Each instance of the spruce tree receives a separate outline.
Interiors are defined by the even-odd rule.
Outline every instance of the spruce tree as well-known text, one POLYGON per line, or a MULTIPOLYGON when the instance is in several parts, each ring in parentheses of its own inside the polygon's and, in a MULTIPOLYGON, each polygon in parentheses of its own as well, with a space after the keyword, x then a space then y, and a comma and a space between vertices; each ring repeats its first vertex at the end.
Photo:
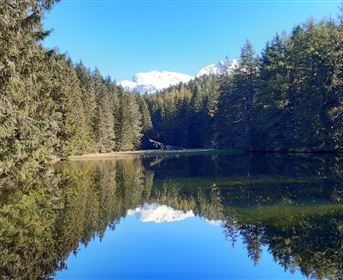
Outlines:
POLYGON ((216 136, 219 147, 230 147, 242 149, 253 149, 252 142, 254 131, 253 122, 254 98, 256 94, 258 74, 258 62, 252 45, 248 40, 246 44, 242 49, 239 63, 239 67, 234 70, 232 76, 224 76, 222 79, 222 84, 220 90, 222 92, 222 96, 219 101, 219 109, 216 126, 218 132, 216 136))
POLYGON ((96 118, 97 100, 91 71, 87 68, 85 66, 81 61, 75 67, 76 72, 79 80, 81 91, 81 96, 86 117, 87 121, 87 125, 90 127, 91 131, 92 145, 95 151, 96 143, 96 137, 95 132, 96 118))
POLYGON ((25 172, 39 166, 51 157, 56 138, 53 108, 49 80, 46 69, 48 65, 47 52, 40 46, 41 40, 45 38, 48 32, 44 31, 41 22, 45 11, 51 8, 55 1, 50 0, 36 2, 32 0, 14 1, 5 0, 1 2, 0 17, 0 133, 0 177, 13 174, 25 176, 25 172))
POLYGON ((111 105, 111 101, 109 96, 107 92, 104 92, 101 96, 99 101, 98 108, 98 112, 97 135, 97 150, 100 152, 112 152, 115 148, 115 134, 114 127, 115 123, 114 120, 114 116, 111 105))
POLYGON ((137 96, 137 102, 139 106, 139 110, 142 117, 142 132, 143 134, 141 142, 141 146, 142 148, 149 147, 150 143, 149 139, 152 137, 152 129, 153 129, 151 117, 147 104, 145 100, 142 96, 138 95, 137 96))
POLYGON ((140 147, 140 143, 142 136, 143 125, 142 122, 142 116, 139 110, 139 106, 137 103, 136 98, 134 94, 127 94, 120 91, 119 96, 118 129, 118 141, 119 149, 125 151, 134 150, 140 147))
POLYGON ((58 117, 57 120, 59 128, 58 135, 59 143, 56 149, 57 154, 61 156, 77 155, 92 151, 92 145, 91 128, 88 123, 83 105, 81 89, 77 75, 73 65, 61 56, 56 56, 52 77, 54 83, 53 94, 54 100, 57 106, 58 117))

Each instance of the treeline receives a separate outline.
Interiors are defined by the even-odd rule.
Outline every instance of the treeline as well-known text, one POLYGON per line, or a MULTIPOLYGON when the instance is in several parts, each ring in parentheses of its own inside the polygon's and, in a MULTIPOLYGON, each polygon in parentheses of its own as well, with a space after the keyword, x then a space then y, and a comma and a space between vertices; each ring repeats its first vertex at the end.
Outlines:
MULTIPOLYGON (((217 77, 215 76, 204 76, 191 81, 187 84, 182 84, 171 87, 165 91, 154 94, 143 95, 148 105, 153 125, 152 129, 148 131, 146 137, 162 143, 167 147, 178 148, 201 148, 214 146, 214 123, 219 95, 217 77)), ((148 148, 152 148, 152 143, 148 143, 148 148)))
POLYGON ((290 35, 277 35, 268 43, 260 55, 256 54, 250 41, 242 48, 239 64, 231 74, 218 77, 199 77, 187 85, 180 85, 154 95, 146 95, 146 99, 152 116, 153 128, 151 135, 155 140, 173 146, 185 148, 234 148, 249 151, 339 152, 343 151, 343 22, 329 19, 317 23, 310 21, 303 25, 296 26, 290 35))
POLYGON ((0 177, 15 174, 23 175, 54 157, 65 157, 69 155, 97 152, 105 152, 123 150, 131 150, 139 148, 144 132, 151 127, 150 116, 143 98, 139 95, 125 93, 109 78, 103 78, 98 70, 90 71, 81 63, 75 65, 64 55, 59 54, 57 50, 47 50, 42 47, 41 42, 48 34, 42 27, 42 20, 45 11, 51 8, 55 1, 51 0, 34 0, 12 1, 6 0, 1 2, 0 17, 0 168, 0 177))

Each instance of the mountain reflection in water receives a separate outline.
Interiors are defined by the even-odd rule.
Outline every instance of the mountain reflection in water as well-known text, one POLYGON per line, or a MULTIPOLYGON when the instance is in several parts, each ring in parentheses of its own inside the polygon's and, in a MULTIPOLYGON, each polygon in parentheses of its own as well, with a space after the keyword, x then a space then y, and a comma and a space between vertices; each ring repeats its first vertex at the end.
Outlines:
POLYGON ((194 214, 192 210, 185 212, 178 210, 176 210, 166 205, 160 205, 155 203, 153 204, 146 204, 133 210, 128 210, 127 213, 128 216, 137 215, 142 222, 152 222, 159 223, 168 222, 172 222, 184 220, 191 217, 194 217, 194 214))
MULTIPOLYGON (((343 274, 343 185, 343 158, 333 156, 315 157, 259 155, 242 156, 214 155, 129 158, 119 160, 74 162, 58 163, 52 169, 21 185, 16 191, 7 191, 4 185, 0 200, 0 279, 37 279, 54 277, 63 278, 69 271, 87 271, 80 263, 88 256, 93 262, 112 263, 116 257, 122 265, 121 273, 125 273, 125 264, 128 274, 117 274, 114 270, 106 276, 127 278, 139 274, 130 274, 130 256, 149 240, 132 238, 133 245, 121 246, 133 234, 144 235, 148 229, 154 235, 149 242, 156 242, 154 250, 161 248, 173 252, 177 242, 183 238, 182 249, 186 255, 204 245, 214 256, 198 254, 198 259, 192 261, 204 261, 204 267, 166 273, 162 268, 155 274, 147 269, 139 270, 137 265, 135 272, 145 276, 182 276, 197 277, 195 270, 202 271, 204 278, 229 277, 234 269, 230 264, 220 266, 220 271, 213 271, 219 266, 212 266, 212 270, 205 271, 206 265, 212 263, 217 249, 219 256, 228 257, 231 251, 244 253, 256 274, 249 276, 257 278, 259 267, 266 265, 265 275, 274 271, 270 263, 266 264, 265 258, 269 258, 280 274, 269 275, 287 278, 301 277, 339 279, 343 274), (111 259, 100 258, 100 248, 108 240, 118 240, 117 248, 108 248, 106 253, 111 259), (158 243, 159 233, 167 235, 169 244, 158 243), (192 247, 194 235, 201 241, 192 247), (213 231, 218 235, 211 237, 213 231)), ((147 259, 157 252, 149 250, 145 254, 147 259)), ((180 257, 169 253, 174 262, 180 257)))

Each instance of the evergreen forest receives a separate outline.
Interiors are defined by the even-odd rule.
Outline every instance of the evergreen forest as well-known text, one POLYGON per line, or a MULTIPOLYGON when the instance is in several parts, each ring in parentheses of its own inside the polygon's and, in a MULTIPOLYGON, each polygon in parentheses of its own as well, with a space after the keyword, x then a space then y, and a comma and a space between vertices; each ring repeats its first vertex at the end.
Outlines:
POLYGON ((202 148, 235 149, 248 152, 343 152, 343 18, 318 20, 310 20, 304 24, 295 26, 290 34, 278 34, 268 42, 261 53, 255 53, 253 45, 248 41, 242 48, 238 66, 229 74, 220 76, 203 76, 156 93, 143 95, 125 92, 112 78, 103 76, 97 69, 91 70, 81 62, 75 63, 66 55, 56 50, 44 48, 42 42, 50 33, 43 28, 42 22, 46 12, 54 7, 55 0, 2 0, 0 11, 0 178, 5 179, 11 176, 27 177, 28 171, 39 170, 48 162, 55 158, 65 158, 71 155, 145 149, 183 149, 202 148))

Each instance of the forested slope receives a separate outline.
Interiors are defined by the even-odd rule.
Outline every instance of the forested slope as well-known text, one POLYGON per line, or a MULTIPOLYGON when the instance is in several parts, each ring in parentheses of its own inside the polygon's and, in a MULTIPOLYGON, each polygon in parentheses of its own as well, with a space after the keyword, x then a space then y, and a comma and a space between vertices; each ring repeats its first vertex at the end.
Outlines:
POLYGON ((43 28, 41 23, 45 11, 51 8, 55 1, 51 0, 34 0, 12 1, 6 0, 1 2, 0 17, 0 171, 1 178, 10 174, 22 175, 40 166, 54 156, 61 157, 85 153, 98 152, 106 152, 118 150, 132 150, 140 147, 141 139, 144 132, 151 127, 150 117, 144 100, 140 95, 124 93, 111 79, 102 77, 98 70, 90 71, 81 63, 73 64, 70 59, 54 50, 47 50, 42 47, 41 42, 48 34, 43 28))
POLYGON ((242 49, 238 67, 229 75, 218 77, 200 77, 186 85, 173 87, 163 92, 145 97, 152 115, 153 127, 151 135, 154 139, 173 146, 190 148, 203 147, 232 148, 253 151, 341 152, 343 147, 343 27, 342 21, 324 20, 318 23, 310 21, 303 25, 296 26, 290 35, 277 35, 267 44, 260 55, 256 55, 252 45, 249 41, 242 49))

